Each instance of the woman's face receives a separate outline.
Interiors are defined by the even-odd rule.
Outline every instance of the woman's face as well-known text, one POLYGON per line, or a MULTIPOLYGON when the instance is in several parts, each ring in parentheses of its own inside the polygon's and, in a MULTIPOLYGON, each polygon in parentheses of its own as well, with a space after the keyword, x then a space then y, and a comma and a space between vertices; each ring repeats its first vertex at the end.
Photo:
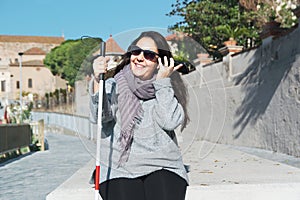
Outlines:
MULTIPOLYGON (((148 80, 152 78, 158 66, 157 61, 158 56, 156 54, 156 58, 153 60, 149 60, 144 57, 144 53, 143 51, 138 55, 134 55, 132 54, 130 58, 130 63, 131 69, 134 75, 140 79, 143 80, 148 80)), ((137 43, 138 44, 135 45, 144 50, 149 50, 154 52, 158 54, 158 50, 156 45, 154 41, 150 38, 146 37, 145 38, 141 38, 137 43)))

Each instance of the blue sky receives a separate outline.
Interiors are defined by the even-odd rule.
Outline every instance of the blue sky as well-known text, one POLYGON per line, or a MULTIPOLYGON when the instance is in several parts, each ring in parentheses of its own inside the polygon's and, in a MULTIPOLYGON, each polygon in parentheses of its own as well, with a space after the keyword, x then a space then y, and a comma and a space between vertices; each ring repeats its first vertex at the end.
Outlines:
POLYGON ((74 0, 0 0, 0 17, 1 21, 0 30, 0 34, 5 35, 25 35, 48 36, 60 36, 64 33, 65 39, 77 39, 84 35, 99 37, 103 38, 104 40, 108 39, 110 34, 114 36, 125 33, 129 33, 134 29, 148 27, 161 29, 165 29, 179 21, 180 17, 171 17, 164 15, 172 10, 171 5, 177 0, 150 0, 146 1, 140 0, 83 0, 85 1, 74 0))

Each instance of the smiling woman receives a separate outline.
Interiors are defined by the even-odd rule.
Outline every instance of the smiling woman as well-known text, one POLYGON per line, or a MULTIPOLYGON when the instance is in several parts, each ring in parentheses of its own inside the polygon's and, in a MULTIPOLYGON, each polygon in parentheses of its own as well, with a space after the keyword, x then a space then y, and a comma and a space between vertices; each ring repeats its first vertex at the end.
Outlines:
MULTIPOLYGON (((177 71, 182 65, 174 66, 174 61, 168 43, 162 35, 153 31, 142 32, 138 38, 133 41, 124 55, 122 61, 117 67, 114 77, 106 80, 105 84, 106 88, 103 101, 102 130, 100 165, 101 165, 100 192, 103 199, 133 200, 160 199, 184 200, 188 180, 187 173, 183 163, 180 150, 177 144, 174 129, 180 126, 184 127, 187 121, 186 100, 182 101, 184 97, 177 95, 179 90, 185 91, 184 85, 177 71)), ((89 90, 91 97, 90 106, 93 123, 97 121, 98 97, 98 84, 97 79, 91 79, 89 90)), ((93 64, 95 78, 107 71, 107 64, 108 60, 104 57, 98 57, 93 64)))

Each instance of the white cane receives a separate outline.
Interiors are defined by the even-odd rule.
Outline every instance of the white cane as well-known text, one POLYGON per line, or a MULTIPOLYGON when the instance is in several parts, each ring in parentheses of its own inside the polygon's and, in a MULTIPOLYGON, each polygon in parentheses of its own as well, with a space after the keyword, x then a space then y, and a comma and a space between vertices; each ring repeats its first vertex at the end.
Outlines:
MULTIPOLYGON (((101 198, 99 192, 100 186, 99 181, 100 183, 100 153, 101 141, 102 121, 102 116, 103 102, 104 82, 104 75, 102 72, 99 76, 99 89, 98 110, 97 129, 97 141, 96 156, 96 160, 95 179, 95 200, 100 200, 101 198)), ((101 42, 100 47, 100 55, 104 57, 105 55, 105 42, 101 42)))

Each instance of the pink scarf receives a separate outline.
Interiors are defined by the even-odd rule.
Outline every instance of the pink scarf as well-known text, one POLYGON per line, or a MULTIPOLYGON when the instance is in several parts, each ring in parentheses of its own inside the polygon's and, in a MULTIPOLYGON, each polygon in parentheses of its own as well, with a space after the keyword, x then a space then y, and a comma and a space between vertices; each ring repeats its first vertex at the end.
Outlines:
POLYGON ((121 119, 121 132, 119 140, 121 148, 121 155, 119 161, 119 165, 124 164, 128 159, 134 134, 133 130, 135 125, 142 120, 143 112, 142 106, 139 100, 147 100, 155 98, 155 92, 154 87, 152 83, 155 80, 156 76, 153 77, 149 80, 144 81, 134 76, 130 68, 130 65, 126 65, 120 72, 115 75, 115 79, 117 84, 119 93, 118 98, 118 107, 120 111, 121 119))

